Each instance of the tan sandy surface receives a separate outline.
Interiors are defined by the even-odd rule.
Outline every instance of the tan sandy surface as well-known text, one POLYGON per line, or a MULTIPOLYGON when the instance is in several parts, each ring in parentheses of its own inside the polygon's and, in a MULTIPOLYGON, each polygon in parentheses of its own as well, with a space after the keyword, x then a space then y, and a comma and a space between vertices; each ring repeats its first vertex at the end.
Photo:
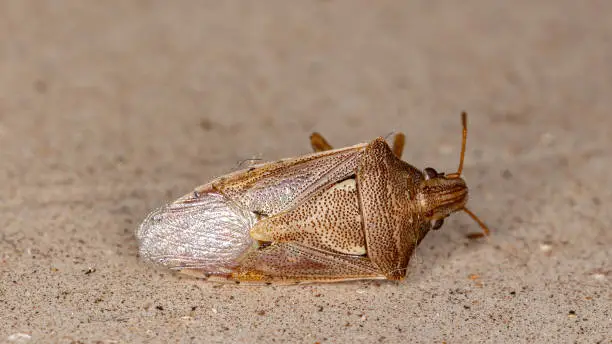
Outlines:
POLYGON ((3 0, 0 11, 0 342, 27 343, 319 343, 553 343, 610 343, 612 336, 612 211, 612 26, 610 1, 376 1, 248 2, 184 1, 43 1, 3 0), (177 276, 139 262, 134 230, 149 210, 184 193, 216 176, 235 169, 239 161, 250 158, 275 159, 309 152, 308 134, 321 130, 335 146, 349 145, 400 130, 408 134, 404 158, 415 166, 454 171, 458 159, 461 109, 471 113, 465 176, 471 186, 471 209, 490 225, 494 234, 487 240, 468 240, 465 235, 479 229, 467 215, 457 214, 426 238, 411 261, 408 278, 402 282, 364 282, 283 287, 220 285, 177 276))

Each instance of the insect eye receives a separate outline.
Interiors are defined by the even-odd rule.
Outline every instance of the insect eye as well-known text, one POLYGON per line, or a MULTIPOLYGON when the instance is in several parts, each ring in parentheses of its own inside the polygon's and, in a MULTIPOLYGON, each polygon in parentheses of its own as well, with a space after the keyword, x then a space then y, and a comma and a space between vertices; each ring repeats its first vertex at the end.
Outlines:
POLYGON ((434 168, 428 167, 424 169, 424 172, 426 180, 434 178, 438 176, 438 173, 434 168))
POLYGON ((437 230, 437 229, 441 228, 444 222, 444 219, 440 219, 432 221, 432 228, 433 230, 437 230))

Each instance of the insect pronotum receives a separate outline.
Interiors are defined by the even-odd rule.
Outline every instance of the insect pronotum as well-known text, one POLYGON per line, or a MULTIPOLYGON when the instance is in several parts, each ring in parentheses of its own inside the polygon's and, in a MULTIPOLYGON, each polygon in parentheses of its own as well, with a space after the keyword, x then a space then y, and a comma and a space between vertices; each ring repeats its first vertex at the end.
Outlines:
POLYGON ((468 188, 461 176, 467 140, 467 115, 462 113, 463 132, 459 167, 455 173, 445 174, 428 167, 421 171, 400 159, 404 144, 404 135, 398 132, 391 148, 383 138, 334 150, 320 134, 311 135, 312 154, 260 164, 222 176, 149 214, 137 231, 140 256, 146 260, 185 273, 214 280, 261 283, 329 282, 362 279, 402 279, 414 249, 431 229, 440 229, 446 216, 462 210, 478 223, 486 236, 490 230, 467 208, 468 188))

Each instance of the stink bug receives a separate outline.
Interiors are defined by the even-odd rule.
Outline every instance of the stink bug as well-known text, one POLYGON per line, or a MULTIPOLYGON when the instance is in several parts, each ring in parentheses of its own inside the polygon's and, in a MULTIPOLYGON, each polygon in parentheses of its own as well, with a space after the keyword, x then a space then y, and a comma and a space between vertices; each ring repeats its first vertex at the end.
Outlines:
POLYGON ((415 248, 431 229, 440 229, 444 219, 454 212, 463 210, 478 223, 486 236, 489 229, 465 206, 468 198, 468 188, 461 176, 467 137, 467 115, 462 113, 463 132, 460 160, 457 172, 449 174, 440 173, 432 168, 420 170, 401 160, 405 136, 398 132, 391 148, 383 138, 340 149, 333 149, 320 134, 311 135, 311 144, 315 152, 308 155, 260 164, 222 176, 149 214, 137 231, 140 256, 146 260, 185 273, 210 279, 243 282, 283 283, 327 282, 361 279, 383 279, 398 280, 405 277, 408 263, 415 248))

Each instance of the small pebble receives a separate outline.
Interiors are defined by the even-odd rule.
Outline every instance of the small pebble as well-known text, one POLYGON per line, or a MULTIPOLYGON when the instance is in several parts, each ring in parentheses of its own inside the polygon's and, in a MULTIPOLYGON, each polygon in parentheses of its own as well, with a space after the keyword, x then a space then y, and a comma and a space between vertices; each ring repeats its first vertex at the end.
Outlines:
POLYGON ((553 247, 552 246, 550 243, 541 243, 540 246, 540 250, 544 253, 549 253, 551 252, 553 247))
POLYGON ((595 280, 600 281, 605 281, 606 277, 607 276, 603 273, 598 271, 593 273, 591 275, 595 280))
POLYGON ((31 335, 24 333, 16 333, 8 336, 7 339, 9 342, 16 343, 26 343, 30 341, 31 337, 31 335))

